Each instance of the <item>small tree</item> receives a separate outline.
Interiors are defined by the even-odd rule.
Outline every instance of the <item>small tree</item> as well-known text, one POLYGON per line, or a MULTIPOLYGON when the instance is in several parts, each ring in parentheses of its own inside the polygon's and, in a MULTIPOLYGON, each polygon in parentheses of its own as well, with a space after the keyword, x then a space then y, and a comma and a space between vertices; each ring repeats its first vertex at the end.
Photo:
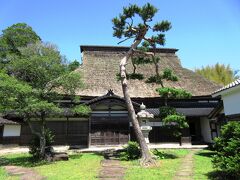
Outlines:
MULTIPOLYGON (((159 108, 160 112, 160 116, 166 126, 167 125, 174 127, 174 135, 177 137, 181 137, 182 135, 182 129, 190 127, 189 126, 186 119, 186 117, 182 114, 177 112, 175 108, 168 105, 168 99, 178 99, 189 98, 191 97, 191 93, 187 92, 186 90, 174 88, 166 87, 164 87, 163 82, 163 80, 177 81, 178 79, 172 72, 170 69, 165 69, 163 73, 158 81, 161 82, 162 87, 155 89, 164 100, 164 106, 163 106, 159 108)), ((180 144, 181 146, 181 142, 180 140, 180 144)))
POLYGON ((221 132, 219 137, 214 139, 214 143, 215 141, 214 147, 216 151, 216 155, 214 156, 212 161, 215 168, 222 171, 227 175, 230 176, 229 179, 235 179, 232 177, 239 178, 240 176, 240 122, 229 122, 221 128, 221 132))
POLYGON ((135 5, 129 5, 128 7, 124 7, 122 14, 112 20, 114 26, 113 27, 114 32, 113 35, 118 38, 126 38, 120 42, 120 43, 125 41, 129 39, 133 39, 133 42, 129 50, 126 54, 122 59, 120 63, 120 76, 122 87, 123 93, 126 103, 130 119, 132 122, 134 131, 141 150, 141 165, 146 166, 153 164, 156 164, 152 157, 140 128, 139 123, 136 117, 135 111, 128 90, 128 84, 127 77, 126 66, 129 60, 133 57, 135 53, 140 53, 146 55, 154 55, 150 52, 145 52, 138 49, 137 48, 142 41, 145 41, 151 44, 153 42, 159 45, 163 45, 165 40, 164 32, 170 29, 172 27, 168 21, 162 21, 152 26, 151 22, 154 16, 158 10, 153 6, 148 3, 142 7, 135 5), (147 33, 151 30, 157 34, 147 38, 147 33), (137 15, 140 20, 138 23, 137 15), (137 20, 138 24, 134 24, 137 20))
MULTIPOLYGON (((63 97, 61 94, 68 94, 74 101, 74 94, 76 90, 83 87, 83 83, 81 81, 81 74, 74 72, 70 72, 61 55, 53 45, 40 43, 41 44, 32 44, 19 49, 20 55, 7 55, 11 60, 6 67, 7 71, 12 77, 6 75, 2 75, 6 78, 0 80, 4 82, 0 90, 0 94, 8 94, 2 98, 1 103, 2 110, 5 112, 8 110, 13 110, 23 116, 30 126, 32 133, 39 137, 40 143, 40 158, 45 158, 46 136, 47 131, 46 126, 46 117, 60 115, 62 111, 60 105, 54 101, 63 97), (40 129, 36 130, 32 127, 31 118, 33 117, 38 118, 40 123, 40 129)), ((85 115, 89 112, 87 107, 79 105, 73 108, 72 112, 75 114, 81 114, 82 111, 85 115)))

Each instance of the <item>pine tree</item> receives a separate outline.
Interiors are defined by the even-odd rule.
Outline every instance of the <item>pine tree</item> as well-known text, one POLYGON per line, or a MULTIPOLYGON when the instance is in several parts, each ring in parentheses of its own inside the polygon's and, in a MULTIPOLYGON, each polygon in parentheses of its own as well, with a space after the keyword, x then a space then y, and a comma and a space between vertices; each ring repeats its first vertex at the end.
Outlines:
MULTIPOLYGON (((158 10, 153 6, 149 2, 147 4, 141 7, 134 5, 129 5, 128 7, 124 7, 122 14, 112 20, 114 26, 113 27, 114 32, 113 35, 118 38, 124 38, 120 43, 133 38, 133 42, 130 48, 120 62, 120 71, 119 75, 121 80, 122 88, 128 111, 130 119, 132 122, 134 131, 141 150, 141 165, 146 166, 155 164, 155 162, 151 155, 143 135, 140 128, 132 102, 130 96, 128 89, 128 75, 126 69, 126 65, 131 58, 134 69, 136 69, 134 59, 134 55, 139 54, 146 56, 150 56, 154 59, 154 53, 137 49, 140 43, 144 41, 150 45, 155 44, 159 45, 163 45, 165 41, 165 36, 164 32, 168 31, 172 27, 169 21, 163 21, 159 22, 152 26, 151 23, 153 18, 158 10), (146 34, 152 30, 156 34, 148 38, 146 34), (138 17, 140 18, 140 22, 136 23, 138 17)), ((158 71, 156 67, 156 74, 158 71)))

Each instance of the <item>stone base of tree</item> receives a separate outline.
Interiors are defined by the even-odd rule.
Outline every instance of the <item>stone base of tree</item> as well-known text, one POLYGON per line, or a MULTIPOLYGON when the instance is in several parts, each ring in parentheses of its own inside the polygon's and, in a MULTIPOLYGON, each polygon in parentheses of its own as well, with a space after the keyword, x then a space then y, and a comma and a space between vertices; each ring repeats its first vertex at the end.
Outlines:
POLYGON ((47 162, 62 161, 68 161, 69 157, 67 153, 63 152, 54 152, 53 148, 51 147, 47 147, 46 149, 45 160, 49 161, 47 162))

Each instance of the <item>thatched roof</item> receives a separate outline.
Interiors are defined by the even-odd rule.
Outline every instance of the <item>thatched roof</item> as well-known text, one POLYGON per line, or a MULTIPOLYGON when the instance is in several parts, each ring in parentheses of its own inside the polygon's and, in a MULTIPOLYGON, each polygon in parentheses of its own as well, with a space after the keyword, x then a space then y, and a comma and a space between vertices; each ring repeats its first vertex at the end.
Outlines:
POLYGON ((18 124, 20 123, 7 119, 6 119, 2 117, 0 117, 0 125, 7 124, 18 124))
MULTIPOLYGON (((121 59, 129 48, 127 47, 101 46, 81 46, 82 58, 82 65, 75 71, 82 73, 84 82, 86 86, 85 90, 80 90, 76 93, 79 95, 86 96, 100 96, 106 94, 107 90, 112 89, 115 94, 122 96, 122 90, 120 81, 117 81, 116 75, 119 71, 119 64, 121 59)), ((158 48, 157 52, 160 57, 160 70, 167 68, 171 68, 179 78, 179 82, 164 82, 165 86, 168 86, 185 89, 189 91, 195 96, 208 95, 210 94, 220 87, 197 74, 192 71, 182 67, 180 61, 175 53, 177 52, 177 49, 158 48)), ((144 81, 136 80, 129 80, 129 90, 132 97, 157 97, 159 96, 155 89, 161 85, 145 83, 144 81)), ((145 78, 147 78, 152 75, 154 75, 154 65, 150 64, 145 65, 141 65, 138 67, 136 72, 144 74, 145 78)), ((132 66, 129 64, 127 68, 128 73, 132 73, 132 66)))

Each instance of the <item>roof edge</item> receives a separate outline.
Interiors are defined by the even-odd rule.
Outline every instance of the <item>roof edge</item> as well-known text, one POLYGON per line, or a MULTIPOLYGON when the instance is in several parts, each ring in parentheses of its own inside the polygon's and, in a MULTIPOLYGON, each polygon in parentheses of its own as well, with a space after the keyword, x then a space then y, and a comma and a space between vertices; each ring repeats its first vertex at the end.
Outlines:
MULTIPOLYGON (((114 51, 123 52, 128 51, 130 47, 126 46, 112 46, 96 45, 80 45, 80 50, 81 52, 86 51, 114 51)), ((179 49, 171 48, 156 48, 156 52, 161 53, 173 53, 175 54, 178 50, 179 49)), ((151 52, 151 49, 150 50, 151 52)))
POLYGON ((236 80, 221 88, 212 93, 213 98, 214 97, 218 97, 216 96, 222 95, 230 91, 239 87, 240 87, 240 78, 238 79, 236 79, 236 80))

